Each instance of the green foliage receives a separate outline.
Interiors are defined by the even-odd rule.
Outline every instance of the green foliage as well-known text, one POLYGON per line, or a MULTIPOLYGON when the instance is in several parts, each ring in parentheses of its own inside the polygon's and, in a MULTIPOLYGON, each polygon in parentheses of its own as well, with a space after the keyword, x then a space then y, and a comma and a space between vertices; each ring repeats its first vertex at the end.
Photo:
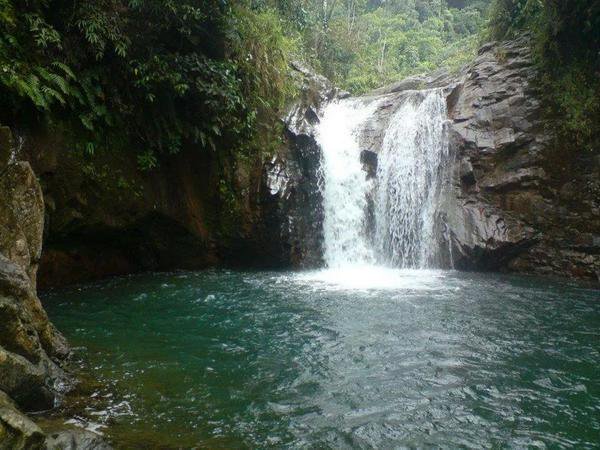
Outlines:
POLYGON ((526 29, 532 29, 539 26, 539 21, 543 7, 543 0, 495 0, 492 6, 490 16, 491 18, 489 30, 490 34, 493 39, 502 39, 509 38, 521 33, 526 29))
POLYGON ((465 63, 474 55, 478 34, 484 25, 488 1, 468 0, 389 0, 385 1, 363 0, 324 1, 320 0, 262 0, 255 3, 260 7, 275 7, 289 23, 289 29, 294 29, 301 34, 304 42, 305 57, 320 71, 338 85, 354 93, 360 93, 413 74, 427 72, 443 67, 454 69, 465 63))
POLYGON ((573 151, 585 150, 598 152, 600 137, 600 80, 598 76, 600 69, 600 3, 594 0, 496 0, 493 5, 489 28, 491 37, 499 39, 510 37, 526 32, 531 32, 533 49, 540 69, 539 82, 548 117, 556 134, 558 145, 573 151))
POLYGON ((39 1, 0 0, 0 98, 6 107, 0 113, 0 120, 10 125, 19 117, 19 126, 33 126, 58 120, 69 123, 76 130, 78 147, 89 153, 116 147, 137 150, 140 166, 146 169, 156 167, 163 156, 194 146, 211 151, 247 148, 254 137, 257 119, 272 120, 291 92, 287 82, 288 54, 293 49, 294 41, 286 37, 278 15, 272 11, 251 11, 243 7, 232 8, 219 0, 125 0, 39 1))
POLYGON ((236 38, 234 42, 234 56, 243 72, 249 74, 244 81, 244 89, 254 95, 250 100, 251 106, 258 110, 266 108, 280 110, 294 93, 293 86, 288 83, 290 58, 299 55, 299 36, 284 29, 285 24, 274 9, 254 10, 240 8, 236 9, 236 38))
MULTIPOLYGON (((293 97, 296 92, 296 86, 290 81, 290 62, 301 54, 299 35, 284 28, 285 23, 276 10, 269 8, 256 9, 239 7, 235 11, 234 19, 236 31, 232 39, 232 58, 237 61, 239 71, 247 75, 242 80, 242 90, 247 93, 248 125, 257 127, 256 139, 268 134, 274 139, 278 138, 271 132, 280 130, 275 125, 283 113, 283 109, 293 97)), ((245 148, 256 146, 257 142, 250 140, 245 148)))
POLYGON ((0 120, 11 125, 18 118, 20 127, 59 121, 70 125, 78 148, 90 154, 106 149, 122 148, 135 150, 140 167, 150 170, 158 165, 161 159, 186 147, 249 152, 272 147, 280 128, 274 126, 295 89, 288 72, 291 59, 304 59, 341 86, 358 93, 414 73, 429 71, 441 66, 455 67, 467 60, 484 16, 484 6, 478 0, 392 0, 388 1, 360 0, 243 0, 229 4, 220 0, 54 0, 0 0, 0 98, 6 107, 0 113, 0 120))

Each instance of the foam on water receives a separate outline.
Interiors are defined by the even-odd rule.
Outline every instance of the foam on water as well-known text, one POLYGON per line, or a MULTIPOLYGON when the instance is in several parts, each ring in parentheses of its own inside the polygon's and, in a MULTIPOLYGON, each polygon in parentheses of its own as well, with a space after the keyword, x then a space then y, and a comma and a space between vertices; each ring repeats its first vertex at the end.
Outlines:
POLYGON ((313 288, 329 290, 345 290, 349 289, 366 290, 436 290, 443 287, 443 282, 446 272, 438 270, 402 269, 373 265, 364 265, 357 264, 344 267, 332 268, 310 272, 300 273, 294 277, 297 283, 310 282, 313 288))

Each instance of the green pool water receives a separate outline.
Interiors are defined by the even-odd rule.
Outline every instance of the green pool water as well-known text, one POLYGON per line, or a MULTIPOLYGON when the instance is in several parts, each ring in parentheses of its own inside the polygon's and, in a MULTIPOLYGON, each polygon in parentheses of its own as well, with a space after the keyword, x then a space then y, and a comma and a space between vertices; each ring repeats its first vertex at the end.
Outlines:
POLYGON ((434 271, 400 271, 362 268, 347 272, 246 272, 214 271, 133 276, 45 294, 42 298, 52 320, 71 342, 80 369, 100 381, 101 388, 91 394, 86 408, 69 421, 104 432, 120 448, 396 448, 400 447, 537 448, 597 448, 600 444, 600 292, 596 287, 535 278, 434 271))

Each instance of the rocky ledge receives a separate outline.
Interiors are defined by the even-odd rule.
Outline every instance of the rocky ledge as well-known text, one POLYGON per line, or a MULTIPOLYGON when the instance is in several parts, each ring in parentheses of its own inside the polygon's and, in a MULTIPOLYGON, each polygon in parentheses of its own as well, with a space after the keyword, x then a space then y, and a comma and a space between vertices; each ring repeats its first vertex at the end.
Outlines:
POLYGON ((76 447, 62 446, 66 438, 66 433, 84 443, 83 434, 91 441, 99 436, 88 436, 87 432, 71 431, 57 432, 54 437, 49 437, 29 418, 21 411, 32 412, 51 409, 59 404, 62 395, 70 384, 70 379, 60 366, 68 354, 69 348, 65 339, 50 322, 36 294, 36 272, 41 255, 44 224, 44 204, 41 188, 28 162, 15 161, 10 130, 0 126, 0 449, 18 449, 97 448, 81 444, 76 447))

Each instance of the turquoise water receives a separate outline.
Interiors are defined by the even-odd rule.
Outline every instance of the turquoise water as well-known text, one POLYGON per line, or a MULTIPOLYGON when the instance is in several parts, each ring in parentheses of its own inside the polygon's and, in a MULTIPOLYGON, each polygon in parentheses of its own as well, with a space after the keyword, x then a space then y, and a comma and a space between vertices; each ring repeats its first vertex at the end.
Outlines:
POLYGON ((600 291, 590 286, 532 278, 430 271, 370 271, 366 269, 351 273, 203 272, 133 276, 46 294, 43 299, 52 320, 70 340, 82 369, 101 381, 102 388, 91 394, 88 408, 71 421, 102 430, 120 448, 355 448, 442 447, 597 448, 600 441, 600 291))

